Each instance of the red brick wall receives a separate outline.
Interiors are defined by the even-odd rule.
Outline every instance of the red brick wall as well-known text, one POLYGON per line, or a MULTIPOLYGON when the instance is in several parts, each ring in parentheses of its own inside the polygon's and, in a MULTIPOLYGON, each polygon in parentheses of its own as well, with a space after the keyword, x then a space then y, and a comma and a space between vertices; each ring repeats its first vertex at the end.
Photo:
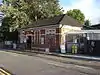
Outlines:
MULTIPOLYGON (((39 47, 39 48, 49 48, 51 46, 50 50, 51 49, 50 51, 55 52, 55 50, 59 49, 59 46, 60 46, 60 36, 59 33, 61 33, 61 29, 60 28, 56 28, 56 34, 53 36, 52 40, 49 39, 47 38, 48 37, 48 35, 47 36, 45 35, 45 30, 43 29, 40 30, 40 33, 39 30, 38 31, 35 31, 34 29, 32 33, 33 35, 35 35, 35 36, 32 36, 33 40, 34 40, 33 47, 39 47), (41 37, 44 37, 44 44, 41 44, 41 37), (34 38, 36 39, 34 40, 34 38), (41 34, 39 35, 39 34, 41 34), (35 33, 34 33, 35 32, 35 33), (40 37, 39 36, 40 36, 40 37)), ((26 34, 29 34, 30 32, 27 32, 26 34)))

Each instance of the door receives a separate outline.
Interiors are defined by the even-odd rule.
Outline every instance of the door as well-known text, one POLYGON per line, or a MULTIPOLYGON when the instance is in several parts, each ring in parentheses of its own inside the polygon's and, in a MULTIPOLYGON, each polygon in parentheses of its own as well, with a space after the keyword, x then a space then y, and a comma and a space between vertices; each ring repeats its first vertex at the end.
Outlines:
POLYGON ((32 37, 30 36, 28 36, 27 41, 27 49, 31 49, 32 37))
POLYGON ((93 50, 92 54, 96 56, 100 56, 100 49, 99 51, 100 47, 100 40, 92 40, 94 41, 90 42, 94 44, 91 44, 93 49, 93 50))
POLYGON ((54 35, 49 35, 48 38, 48 42, 49 48, 51 52, 54 52, 56 47, 56 38, 55 40, 56 36, 54 35))

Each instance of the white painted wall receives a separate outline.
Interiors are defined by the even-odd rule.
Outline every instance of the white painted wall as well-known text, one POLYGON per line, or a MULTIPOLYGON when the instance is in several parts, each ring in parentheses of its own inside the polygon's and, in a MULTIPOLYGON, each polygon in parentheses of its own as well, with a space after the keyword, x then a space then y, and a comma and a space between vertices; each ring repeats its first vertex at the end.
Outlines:
POLYGON ((61 31, 63 34, 71 31, 80 31, 81 29, 81 27, 79 27, 68 25, 63 25, 62 29, 61 30, 61 31))
POLYGON ((65 39, 66 33, 73 31, 80 31, 81 29, 81 27, 79 27, 68 25, 63 25, 61 28, 61 42, 60 46, 61 50, 61 53, 66 53, 65 49, 66 37, 65 39))

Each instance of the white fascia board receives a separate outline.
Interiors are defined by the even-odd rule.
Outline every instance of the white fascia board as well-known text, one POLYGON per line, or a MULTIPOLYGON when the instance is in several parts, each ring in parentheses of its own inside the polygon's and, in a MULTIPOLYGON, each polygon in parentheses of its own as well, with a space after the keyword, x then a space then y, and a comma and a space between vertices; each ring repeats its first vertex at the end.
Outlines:
POLYGON ((79 30, 81 30, 82 27, 73 26, 69 25, 63 25, 64 28, 73 28, 79 30))

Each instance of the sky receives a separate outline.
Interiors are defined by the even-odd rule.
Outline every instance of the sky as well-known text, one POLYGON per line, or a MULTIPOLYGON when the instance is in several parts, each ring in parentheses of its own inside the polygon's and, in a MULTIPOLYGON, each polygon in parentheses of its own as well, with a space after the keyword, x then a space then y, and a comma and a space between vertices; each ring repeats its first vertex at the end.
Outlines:
POLYGON ((60 6, 63 7, 65 14, 68 10, 73 9, 79 9, 83 12, 81 13, 84 13, 85 17, 85 19, 89 19, 90 20, 92 24, 96 24, 100 23, 100 0, 59 0, 60 2, 60 6))
POLYGON ((1 4, 2 0, 0 0, 0 2, 1 4))

